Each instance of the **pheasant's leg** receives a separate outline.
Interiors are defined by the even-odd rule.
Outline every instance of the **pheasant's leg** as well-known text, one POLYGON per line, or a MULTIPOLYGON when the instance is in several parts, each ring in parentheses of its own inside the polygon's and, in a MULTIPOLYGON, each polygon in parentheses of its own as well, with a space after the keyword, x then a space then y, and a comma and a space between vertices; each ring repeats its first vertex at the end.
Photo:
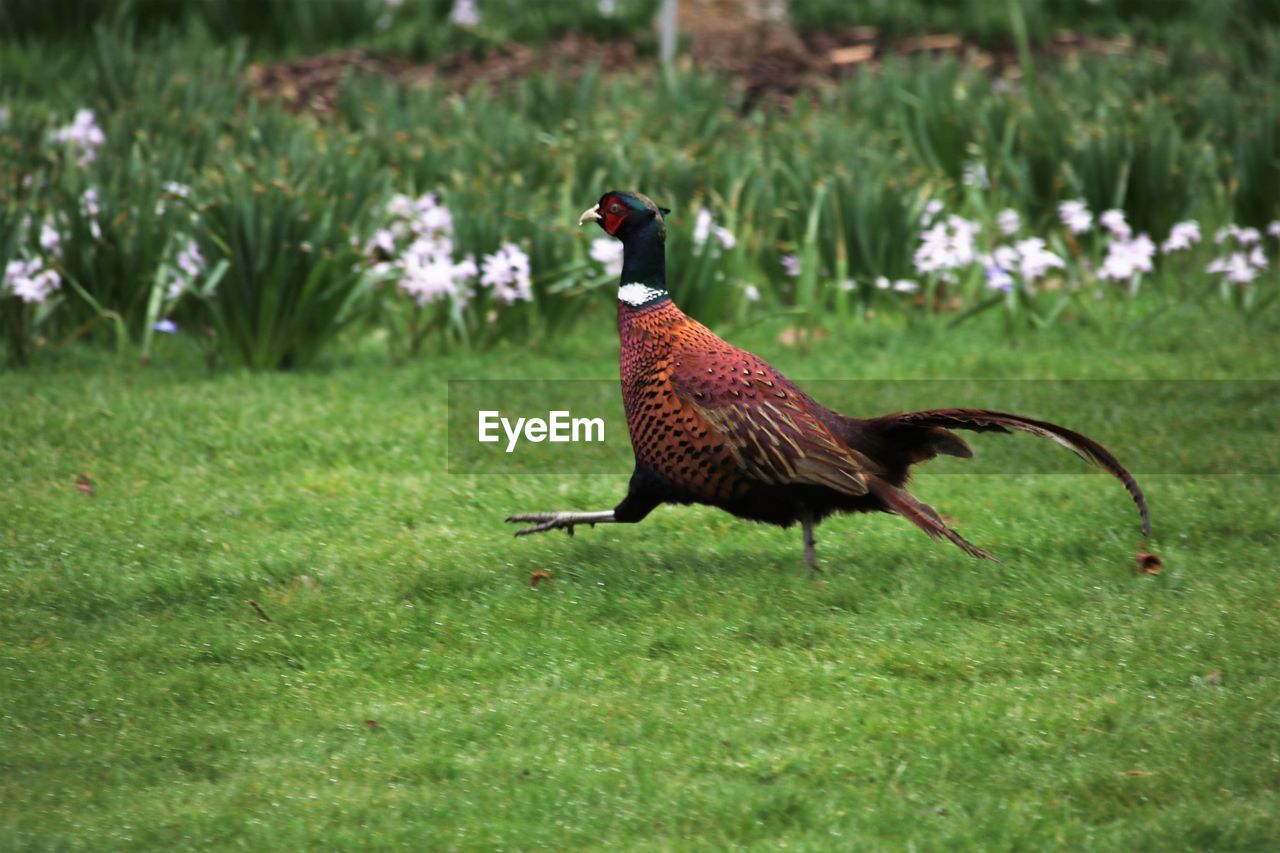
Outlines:
POLYGON ((803 528, 805 561, 810 570, 816 571, 820 571, 817 565, 816 560, 815 538, 814 534, 815 524, 811 515, 807 513, 801 517, 801 521, 803 528))
POLYGON ((558 529, 564 529, 571 537, 574 532, 574 526, 580 524, 616 523, 615 510, 594 512, 552 512, 520 514, 509 516, 505 521, 515 523, 535 523, 530 527, 524 528, 516 532, 516 537, 558 529))
POLYGON ((637 470, 632 476, 627 495, 613 510, 594 512, 551 512, 510 515, 505 521, 516 523, 532 522, 533 526, 521 529, 514 535, 523 536, 562 528, 572 537, 575 525, 585 524, 592 525, 603 523, 636 523, 645 518, 662 500, 661 494, 654 489, 644 472, 637 470))

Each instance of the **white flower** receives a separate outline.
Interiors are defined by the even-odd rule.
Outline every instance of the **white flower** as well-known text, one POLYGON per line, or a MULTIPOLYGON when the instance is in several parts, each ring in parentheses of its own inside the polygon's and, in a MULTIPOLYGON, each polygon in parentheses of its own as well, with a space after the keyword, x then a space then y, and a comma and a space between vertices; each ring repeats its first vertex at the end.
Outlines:
POLYGON ((366 243, 363 250, 368 257, 380 257, 389 258, 394 256, 396 252, 395 241, 395 236, 389 228, 377 228, 366 243))
POLYGON ((172 279, 166 289, 166 299, 170 301, 175 300, 190 288, 194 282, 204 271, 206 264, 198 245, 195 241, 188 240, 184 246, 180 249, 175 260, 176 269, 172 279))
POLYGON ((760 298, 760 293, 757 287, 751 284, 747 284, 744 288, 743 293, 744 297, 750 302, 757 302, 760 298))
POLYGON ((189 240, 183 249, 179 251, 176 262, 178 267, 186 274, 191 277, 196 277, 204 270, 205 261, 197 243, 189 240))
POLYGON ((1155 245, 1146 234, 1140 234, 1131 240, 1117 239, 1108 244, 1106 257, 1098 274, 1098 278, 1120 281, 1128 281, 1140 272, 1150 272, 1153 268, 1152 262, 1155 252, 1155 245))
POLYGON ((1227 281, 1232 283, 1245 284, 1251 282, 1258 274, 1258 269, 1249 263, 1249 258, 1242 252, 1236 252, 1226 257, 1216 259, 1206 267, 1206 272, 1222 274, 1227 281))
POLYGON ((54 269, 45 269, 41 258, 33 258, 29 261, 15 260, 6 263, 3 279, 0 283, 0 287, 8 289, 26 304, 37 304, 45 302, 51 293, 60 287, 61 281, 59 274, 54 269))
POLYGON ((1195 221, 1184 221, 1173 225, 1166 240, 1162 242, 1160 249, 1162 253, 1166 253, 1188 249, 1192 245, 1201 241, 1200 225, 1195 221))
POLYGON ((936 199, 930 199, 925 206, 920 221, 920 227, 924 228, 931 225, 944 208, 943 202, 936 199))
POLYGON ((1269 236, 1280 239, 1280 221, 1271 221, 1266 227, 1266 232, 1269 236))
POLYGON ((97 240, 102 240, 102 232, 98 217, 101 212, 99 204, 99 193, 96 187, 88 187, 80 198, 80 208, 83 215, 88 221, 91 234, 97 240))
POLYGON ((1093 220, 1092 214, 1088 210, 1087 203, 1082 199, 1061 202, 1057 208, 1061 220, 1073 234, 1085 233, 1091 229, 1093 220))
POLYGON ((1132 235, 1132 231, 1126 220, 1124 212, 1118 209, 1112 209, 1106 211, 1099 216, 1099 223, 1116 237, 1122 240, 1128 240, 1132 235))
POLYGON ((621 274, 623 263, 623 246, 621 242, 609 237, 601 237, 593 240, 590 246, 589 253, 591 258, 603 266, 606 274, 612 276, 621 274))
POLYGON ((521 247, 514 243, 507 243, 494 253, 486 256, 481 263, 480 285, 492 288, 495 300, 502 304, 510 304, 517 301, 532 301, 530 260, 521 247))
POLYGON ((1011 236, 1017 233, 1021 227, 1021 219, 1020 215, 1016 210, 1010 209, 1001 210, 997 217, 997 226, 1001 233, 1007 236, 1011 236))
POLYGON ((167 209, 167 200, 172 199, 183 201, 189 199, 191 192, 190 186, 174 181, 168 181, 161 184, 162 196, 157 201, 155 207, 155 216, 162 216, 167 209))
POLYGON ((388 202, 385 209, 386 213, 393 218, 404 219, 411 219, 414 215, 414 200, 406 194, 396 193, 388 202))
POLYGON ((892 290, 896 292, 909 293, 919 291, 919 284, 914 281, 905 279, 901 279, 893 281, 884 276, 878 276, 874 281, 874 285, 877 289, 886 290, 892 290))
POLYGON ((1218 229, 1214 239, 1216 244, 1221 244, 1228 239, 1234 239, 1242 246, 1249 246, 1261 241, 1261 235, 1258 229, 1250 227, 1241 228, 1233 223, 1218 229))
POLYGON ((795 278, 799 277, 801 270, 800 262, 797 256, 793 254, 781 256, 780 261, 785 273, 788 277, 795 278))
POLYGON ((475 0, 456 0, 449 15, 450 22, 459 27, 468 28, 476 27, 480 22, 480 15, 475 0))
POLYGON ((972 264, 977 258, 975 235, 980 229, 979 225, 955 215, 949 215, 944 222, 937 222, 921 235, 921 245, 914 254, 913 261, 917 271, 923 275, 940 273, 944 279, 951 279, 953 271, 972 264))
POLYGON ((69 144, 76 149, 77 165, 84 167, 96 160, 96 149, 105 143, 105 135, 96 123, 93 111, 88 109, 79 109, 71 123, 53 132, 52 138, 56 143, 69 144))
POLYGON ((442 251, 440 242, 427 237, 421 237, 412 242, 394 265, 403 273, 398 287, 422 306, 448 298, 464 304, 469 297, 468 284, 475 277, 477 270, 473 259, 469 256, 460 262, 453 261, 448 252, 442 251))
POLYGON ((1063 259, 1047 249, 1045 241, 1037 236, 1016 242, 1013 246, 1006 245, 998 246, 990 258, 983 258, 988 288, 1008 291, 1013 287, 1015 273, 1027 285, 1033 284, 1051 269, 1064 267, 1063 259))
POLYGON ((612 17, 617 12, 617 4, 616 0, 598 0, 597 5, 598 13, 603 17, 612 17))
POLYGON ((701 208, 696 217, 692 238, 696 246, 701 247, 705 245, 712 233, 722 249, 732 249, 736 244, 736 237, 727 229, 714 224, 711 213, 705 208, 701 208))
POLYGON ((984 164, 978 161, 970 161, 963 166, 962 181, 964 185, 984 189, 989 188, 990 184, 989 176, 986 168, 984 164))
POLYGON ((41 224, 39 236, 39 243, 41 247, 47 254, 56 259, 61 258, 61 248, 62 236, 50 220, 46 220, 41 224))

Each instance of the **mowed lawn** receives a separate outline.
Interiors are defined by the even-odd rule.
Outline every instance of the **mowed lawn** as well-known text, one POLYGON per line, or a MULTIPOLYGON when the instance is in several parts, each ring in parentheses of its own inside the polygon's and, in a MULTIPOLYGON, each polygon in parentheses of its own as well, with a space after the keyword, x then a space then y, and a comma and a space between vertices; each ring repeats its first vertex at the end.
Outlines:
MULTIPOLYGON (((788 845, 799 847, 1273 849, 1280 844, 1280 496, 1275 476, 1145 474, 1162 574, 1137 572, 1138 518, 1117 482, 1089 473, 918 477, 917 492, 1005 562, 979 562, 889 516, 834 519, 819 529, 820 576, 804 570, 799 532, 754 526, 708 508, 661 508, 643 523, 516 540, 502 518, 512 511, 610 508, 624 492, 627 475, 467 476, 445 473, 447 378, 615 378, 613 319, 600 311, 596 330, 526 348, 437 356, 394 367, 372 343, 297 374, 210 373, 176 340, 147 369, 83 350, 42 355, 33 369, 0 375, 0 846, 7 848, 479 848, 788 845)), ((779 344, 776 325, 760 324, 734 336, 796 378, 1277 378, 1276 322, 1188 306, 1093 322, 1074 321, 1013 339, 985 319, 952 331, 852 326, 804 351, 779 344)), ((972 437, 982 457, 1032 437, 972 437)), ((1071 424, 1078 401, 1065 396, 1057 408, 1029 413, 1071 424)), ((1146 398, 1153 427, 1182 415, 1146 398)), ((1096 435, 1108 445, 1141 447, 1142 435, 1096 435)), ((1215 435, 1194 433, 1195 453, 1213 458, 1215 435)))

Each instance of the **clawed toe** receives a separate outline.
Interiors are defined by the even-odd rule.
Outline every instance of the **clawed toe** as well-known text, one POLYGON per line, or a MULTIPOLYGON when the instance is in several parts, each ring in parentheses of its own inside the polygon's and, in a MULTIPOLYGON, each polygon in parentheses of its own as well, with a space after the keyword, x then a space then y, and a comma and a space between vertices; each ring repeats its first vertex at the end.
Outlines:
POLYGON ((508 516, 505 522, 512 523, 534 523, 529 527, 523 528, 515 532, 514 536, 519 537, 557 529, 564 529, 571 538, 574 534, 574 522, 568 519, 566 513, 528 513, 508 516))
POLYGON ((609 511, 593 513, 569 512, 550 512, 517 514, 506 517, 507 523, 531 523, 532 526, 521 529, 514 534, 518 537, 562 528, 569 536, 573 536, 575 525, 586 524, 594 527, 596 523, 611 521, 613 514, 609 511))

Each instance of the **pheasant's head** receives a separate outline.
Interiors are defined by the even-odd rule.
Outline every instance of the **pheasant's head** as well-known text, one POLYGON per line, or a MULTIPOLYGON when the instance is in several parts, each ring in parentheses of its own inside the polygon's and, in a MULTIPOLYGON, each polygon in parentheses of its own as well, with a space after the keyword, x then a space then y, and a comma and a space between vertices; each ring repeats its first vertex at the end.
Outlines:
POLYGON ((609 234, 621 240, 655 222, 660 235, 665 238, 664 216, 670 212, 639 192, 611 191, 604 194, 598 203, 583 213, 579 219, 579 225, 593 220, 609 234))

